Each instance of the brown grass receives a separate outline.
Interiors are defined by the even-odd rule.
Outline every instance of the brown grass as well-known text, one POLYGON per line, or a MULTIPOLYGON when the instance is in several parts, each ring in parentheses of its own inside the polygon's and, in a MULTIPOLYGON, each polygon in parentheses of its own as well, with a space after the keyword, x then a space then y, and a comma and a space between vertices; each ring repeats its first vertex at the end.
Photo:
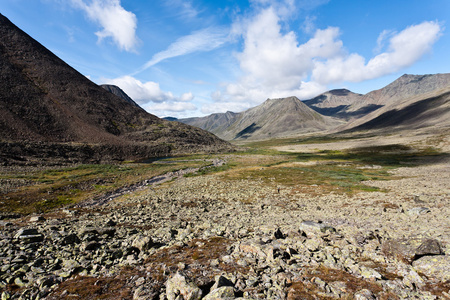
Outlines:
POLYGON ((227 249, 234 241, 219 237, 214 237, 209 239, 196 239, 189 241, 185 246, 173 246, 165 249, 161 249, 149 257, 145 262, 146 269, 151 271, 151 276, 153 280, 163 283, 167 280, 169 276, 175 273, 179 268, 179 264, 182 263, 187 267, 183 270, 187 276, 191 277, 198 286, 203 286, 214 280, 214 276, 226 272, 238 272, 245 274, 249 272, 248 268, 241 267, 235 264, 226 264, 220 261, 216 267, 211 267, 210 262, 214 259, 218 259, 227 254, 227 249))
POLYGON ((380 285, 372 281, 359 278, 344 271, 323 266, 317 267, 305 267, 302 281, 293 282, 288 288, 288 300, 301 299, 334 299, 320 293, 319 288, 311 281, 315 276, 328 283, 339 281, 345 282, 346 288, 341 299, 353 299, 353 295, 357 292, 363 289, 367 289, 377 296, 377 299, 399 299, 397 296, 390 293, 385 293, 380 285))
POLYGON ((119 274, 113 277, 100 277, 76 276, 65 281, 58 286, 57 289, 50 294, 46 299, 60 299, 64 298, 89 300, 98 299, 131 299, 133 296, 132 291, 134 276, 145 276, 142 272, 136 269, 129 267, 124 267, 119 274))

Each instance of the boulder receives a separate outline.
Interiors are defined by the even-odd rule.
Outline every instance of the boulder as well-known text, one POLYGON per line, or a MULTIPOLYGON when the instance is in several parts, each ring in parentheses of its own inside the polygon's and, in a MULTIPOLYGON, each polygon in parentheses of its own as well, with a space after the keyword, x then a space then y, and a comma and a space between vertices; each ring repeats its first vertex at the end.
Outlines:
POLYGON ((407 263, 411 263, 415 260, 423 256, 432 255, 439 255, 443 253, 440 242, 434 239, 416 238, 404 238, 402 239, 397 239, 389 240, 385 241, 382 245, 382 252, 386 255, 407 263))
POLYGON ((435 256, 424 256, 420 258, 413 262, 413 266, 416 271, 425 275, 430 278, 434 278, 444 282, 450 280, 450 256, 446 255, 437 255, 435 256))
POLYGON ((147 236, 142 235, 138 235, 133 241, 132 243, 132 247, 134 247, 140 250, 141 251, 149 250, 154 244, 151 238, 147 236))
POLYGON ((308 235, 319 233, 332 232, 336 232, 336 229, 330 226, 326 225, 325 224, 311 221, 304 221, 300 224, 299 229, 303 231, 308 235))
POLYGON ((176 273, 176 274, 167 280, 166 285, 166 295, 168 300, 172 300, 179 299, 178 296, 181 295, 184 300, 196 300, 201 299, 202 295, 202 290, 198 287, 188 278, 179 272, 176 273))
POLYGON ((425 214, 431 212, 429 208, 425 207, 415 207, 408 210, 407 210, 406 214, 408 214, 410 216, 420 215, 425 214))
POLYGON ((42 242, 44 240, 44 236, 40 233, 39 233, 37 229, 31 228, 27 229, 23 228, 18 231, 14 237, 22 242, 27 244, 32 243, 42 242))
POLYGON ((235 295, 234 290, 234 288, 230 286, 223 286, 213 290, 207 295, 202 299, 207 300, 226 299, 234 299, 235 295))

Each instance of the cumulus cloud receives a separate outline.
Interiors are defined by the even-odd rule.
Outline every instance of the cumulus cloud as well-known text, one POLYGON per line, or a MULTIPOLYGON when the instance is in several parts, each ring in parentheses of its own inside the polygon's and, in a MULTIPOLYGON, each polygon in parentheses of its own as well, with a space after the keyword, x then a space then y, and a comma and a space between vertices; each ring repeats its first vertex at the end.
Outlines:
POLYGON ((389 45, 387 51, 375 56, 366 63, 364 57, 358 54, 354 53, 345 56, 341 56, 323 61, 317 61, 312 71, 312 79, 322 84, 327 84, 344 81, 357 82, 376 78, 399 71, 404 68, 409 67, 420 59, 427 53, 431 51, 433 44, 437 41, 441 34, 441 26, 436 22, 424 22, 420 24, 411 26, 396 34, 393 34, 389 41, 389 45))
MULTIPOLYGON (((236 107, 244 107, 238 103, 246 103, 252 106, 256 105, 268 98, 276 98, 294 95, 302 99, 311 98, 327 90, 329 84, 344 82, 357 82, 376 78, 399 71, 415 63, 431 50, 433 45, 441 35, 442 27, 436 22, 424 22, 417 25, 413 25, 397 33, 392 31, 382 31, 377 41, 380 51, 386 43, 385 51, 375 56, 366 62, 364 57, 356 53, 349 53, 340 38, 341 33, 339 28, 333 27, 315 30, 314 34, 307 42, 300 44, 294 31, 283 32, 279 10, 271 6, 260 10, 258 14, 246 22, 240 21, 233 29, 243 37, 243 50, 236 55, 243 75, 234 83, 225 84, 212 94, 212 98, 217 102, 229 103, 236 107)), ((223 107, 214 102, 210 107, 218 108, 223 107)), ((270 0, 258 0, 259 3, 270 3, 270 0)), ((208 106, 203 110, 211 110, 208 106)))
POLYGON ((120 0, 92 0, 87 2, 84 0, 71 0, 71 3, 76 7, 83 10, 87 15, 89 19, 99 24, 102 28, 102 30, 95 33, 100 41, 106 38, 111 38, 114 42, 121 50, 130 51, 134 51, 139 41, 136 35, 137 21, 135 14, 124 9, 121 5, 120 0))
POLYGON ((299 45, 296 34, 292 31, 283 34, 279 17, 275 9, 271 8, 263 10, 242 28, 243 24, 239 24, 244 42, 244 50, 236 55, 244 75, 236 82, 227 84, 220 88, 220 92, 214 93, 216 101, 232 101, 236 103, 245 102, 252 106, 268 98, 277 98, 295 95, 302 98, 312 97, 326 90, 326 86, 313 82, 306 82, 314 66, 314 58, 330 58, 342 55, 343 49, 342 41, 338 40, 339 32, 338 28, 331 27, 324 30, 317 30, 313 37, 306 43, 299 45))
POLYGON ((172 92, 163 91, 160 87, 158 83, 150 81, 143 82, 131 76, 124 76, 112 79, 102 78, 101 77, 100 82, 106 84, 112 84, 119 87, 129 96, 142 107, 151 113, 161 116, 173 116, 178 117, 184 114, 178 114, 179 112, 192 111, 198 108, 191 102, 194 98, 194 95, 190 92, 184 93, 176 97, 172 92))
POLYGON ((185 93, 180 96, 174 96, 172 92, 166 92, 161 89, 158 83, 150 81, 146 82, 143 82, 131 76, 124 76, 114 79, 110 79, 102 78, 100 82, 107 84, 111 84, 119 86, 129 96, 135 101, 140 104, 145 104, 150 102, 157 103, 166 103, 171 101, 182 102, 188 102, 194 99, 194 96, 191 92, 185 93))
POLYGON ((167 49, 155 54, 137 73, 142 71, 166 59, 200 51, 210 51, 221 46, 229 40, 227 29, 212 27, 196 31, 189 35, 181 37, 171 44, 167 49))

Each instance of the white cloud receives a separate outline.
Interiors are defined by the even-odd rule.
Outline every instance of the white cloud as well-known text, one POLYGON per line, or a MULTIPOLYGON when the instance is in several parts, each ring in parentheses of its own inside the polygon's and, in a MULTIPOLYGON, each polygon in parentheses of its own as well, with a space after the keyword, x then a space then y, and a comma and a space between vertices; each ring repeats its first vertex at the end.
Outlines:
POLYGON ((194 96, 191 92, 185 93, 178 97, 174 96, 172 92, 166 92, 161 89, 158 83, 150 81, 146 82, 142 82, 139 80, 131 76, 124 76, 119 78, 111 79, 103 78, 99 81, 106 84, 111 84, 119 86, 123 91, 135 101, 140 104, 155 103, 179 102, 186 103, 194 99, 194 96))
POLYGON ((229 40, 228 31, 222 28, 212 28, 212 27, 193 32, 192 34, 180 38, 170 45, 166 50, 156 53, 137 73, 141 72, 146 69, 166 59, 200 51, 210 51, 221 46, 229 40))
POLYGON ((169 102, 165 102, 153 104, 153 103, 148 104, 144 107, 150 112, 158 114, 158 115, 171 113, 174 112, 194 111, 198 108, 193 104, 191 103, 172 101, 169 102))
POLYGON ((89 19, 97 23, 102 27, 101 31, 95 32, 100 42, 101 41, 106 38, 111 38, 121 50, 134 51, 139 41, 136 35, 137 21, 135 14, 124 9, 121 5, 120 0, 92 0, 87 3, 83 0, 71 0, 72 4, 78 8, 82 9, 87 15, 89 19))
POLYGON ((380 53, 385 46, 386 40, 388 38, 394 34, 395 34, 395 32, 391 30, 383 30, 380 34, 377 39, 377 46, 374 50, 375 53, 380 53))
POLYGON ((191 2, 192 1, 182 0, 165 0, 167 1, 163 1, 164 5, 170 8, 172 11, 177 12, 178 17, 183 19, 184 20, 188 19, 186 20, 194 19, 196 18, 199 12, 194 8, 191 2))
POLYGON ((419 60, 427 53, 431 51, 433 44, 437 41, 441 34, 441 26, 436 22, 424 22, 420 24, 411 26, 398 33, 393 35, 389 40, 389 45, 387 51, 375 56, 366 63, 364 57, 358 54, 354 53, 345 56, 341 56, 324 61, 317 61, 312 72, 312 79, 322 84, 327 84, 345 81, 358 82, 376 78, 399 71, 402 69, 410 66, 419 60))
POLYGON ((312 97, 326 90, 326 86, 316 83, 305 82, 314 67, 314 58, 326 59, 336 57, 343 54, 342 41, 338 40, 339 32, 338 28, 331 27, 324 30, 317 30, 315 34, 307 43, 299 45, 296 34, 292 31, 282 34, 280 20, 274 8, 269 8, 263 10, 247 24, 239 23, 244 41, 244 48, 242 52, 237 54, 241 69, 244 74, 236 83, 230 83, 221 88, 219 93, 214 93, 215 97, 221 101, 231 101, 235 103, 244 102, 249 102, 253 105, 258 104, 268 98, 288 97, 293 95, 303 98, 312 97))
POLYGON ((315 32, 316 28, 315 22, 317 18, 318 17, 312 16, 307 16, 303 22, 302 26, 301 27, 302 31, 303 31, 308 34, 311 34, 315 32))
POLYGON ((182 94, 179 98, 179 101, 186 102, 188 102, 194 99, 194 95, 190 92, 182 94))
MULTIPOLYGON (((384 42, 388 45, 385 51, 370 59, 367 63, 364 57, 356 53, 348 53, 340 39, 340 28, 332 27, 315 31, 314 35, 305 43, 300 44, 296 35, 293 31, 283 32, 278 8, 269 7, 261 10, 252 19, 241 21, 233 27, 235 33, 243 37, 243 50, 236 55, 243 73, 236 82, 225 84, 212 94, 212 98, 217 102, 227 103, 232 106, 225 107, 216 103, 204 108, 204 112, 209 111, 211 107, 225 111, 232 107, 244 107, 239 103, 250 103, 253 107, 268 98, 277 98, 295 95, 301 99, 311 98, 327 90, 329 84, 349 81, 354 82, 377 78, 389 74, 397 72, 415 63, 431 50, 433 45, 438 39, 442 30, 440 25, 436 22, 424 22, 420 24, 411 26, 398 33, 390 31, 383 31, 378 38, 378 44, 381 50, 384 42)), ((270 3, 271 1, 259 0, 258 3, 270 3)))

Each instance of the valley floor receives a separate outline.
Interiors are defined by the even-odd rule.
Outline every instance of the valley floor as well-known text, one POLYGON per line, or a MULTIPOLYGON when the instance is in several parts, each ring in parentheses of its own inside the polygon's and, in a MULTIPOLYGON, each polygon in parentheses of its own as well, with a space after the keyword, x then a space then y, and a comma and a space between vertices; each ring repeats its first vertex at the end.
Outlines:
MULTIPOLYGON (((89 207, 74 206, 44 214, 0 221, 0 258, 1 262, 0 283, 4 299, 46 297, 50 299, 117 299, 118 295, 124 299, 216 299, 220 298, 275 299, 450 299, 450 162, 448 140, 439 140, 440 152, 432 155, 409 157, 412 146, 420 148, 430 142, 417 140, 406 148, 399 147, 382 148, 391 160, 392 150, 408 152, 404 162, 387 162, 386 156, 367 161, 367 151, 356 159, 348 154, 329 152, 343 149, 340 144, 290 145, 282 149, 296 155, 257 153, 232 154, 220 156, 231 167, 193 176, 186 176, 127 194, 100 205, 89 207)), ((364 140, 352 142, 352 148, 377 147, 364 140)), ((387 141, 382 147, 395 144, 387 141)))

